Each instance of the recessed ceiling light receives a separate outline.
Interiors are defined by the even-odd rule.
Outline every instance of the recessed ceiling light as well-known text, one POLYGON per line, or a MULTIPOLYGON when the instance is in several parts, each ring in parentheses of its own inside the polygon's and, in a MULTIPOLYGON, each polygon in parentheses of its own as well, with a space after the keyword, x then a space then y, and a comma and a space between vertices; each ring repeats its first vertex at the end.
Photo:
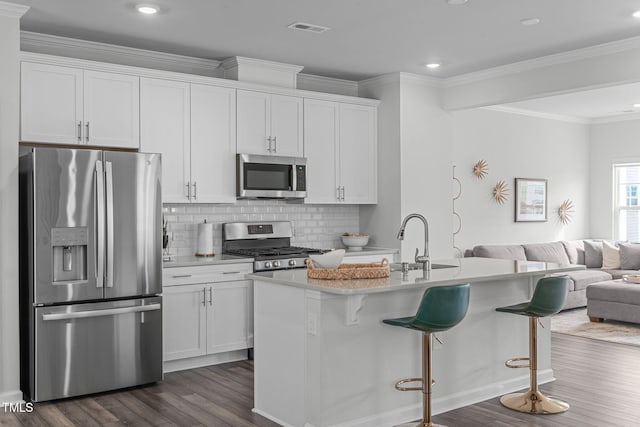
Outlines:
POLYGON ((427 63, 425 66, 430 69, 436 69, 440 67, 442 65, 439 63, 427 63))
POLYGON ((640 10, 636 11, 631 15, 636 18, 640 18, 640 10))
POLYGON ((529 26, 536 25, 540 23, 542 21, 538 18, 534 18, 536 17, 532 18, 529 18, 521 19, 520 22, 522 25, 529 26))
POLYGON ((156 14, 159 10, 158 6, 157 6, 150 4, 139 4, 137 5, 136 6, 136 10, 141 13, 147 15, 151 15, 156 14))
POLYGON ((447 3, 450 5, 460 5, 464 4, 468 2, 468 0, 447 0, 447 3))

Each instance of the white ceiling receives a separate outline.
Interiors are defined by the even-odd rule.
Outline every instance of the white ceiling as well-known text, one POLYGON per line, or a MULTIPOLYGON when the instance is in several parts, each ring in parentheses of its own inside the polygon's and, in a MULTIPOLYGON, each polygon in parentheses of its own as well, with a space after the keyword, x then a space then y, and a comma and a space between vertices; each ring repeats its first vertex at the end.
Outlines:
MULTIPOLYGON (((633 37, 640 36, 640 20, 630 15, 640 8, 640 0, 470 0, 464 5, 450 5, 444 0, 140 0, 160 5, 162 12, 154 16, 143 16, 134 11, 136 0, 9 0, 32 7, 21 20, 22 30, 217 60, 237 55, 305 66, 304 73, 354 80, 359 80, 387 73, 400 71, 446 78, 525 60, 633 37), (292 30, 286 26, 299 21, 326 26, 332 29, 320 35, 292 30), (533 17, 541 18, 540 25, 524 26, 519 20, 533 17), (426 62, 441 62, 443 66, 433 72, 423 67, 426 62)), ((609 114, 629 107, 624 94, 630 87, 611 95, 596 91, 593 99, 587 94, 516 103, 514 107, 588 119, 609 114), (603 98, 627 104, 604 106, 603 98), (599 100, 596 109, 585 108, 594 99, 599 100)), ((632 89, 640 96, 637 86, 632 89)))

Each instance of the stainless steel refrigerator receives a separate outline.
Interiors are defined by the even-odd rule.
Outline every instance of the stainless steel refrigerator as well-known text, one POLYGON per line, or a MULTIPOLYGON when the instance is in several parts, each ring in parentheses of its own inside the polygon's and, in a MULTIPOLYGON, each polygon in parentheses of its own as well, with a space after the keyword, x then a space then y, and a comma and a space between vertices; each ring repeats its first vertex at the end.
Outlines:
POLYGON ((20 157, 20 230, 21 382, 25 398, 40 401, 69 397, 154 382, 162 379, 161 160, 158 154, 79 149, 23 148, 20 157))

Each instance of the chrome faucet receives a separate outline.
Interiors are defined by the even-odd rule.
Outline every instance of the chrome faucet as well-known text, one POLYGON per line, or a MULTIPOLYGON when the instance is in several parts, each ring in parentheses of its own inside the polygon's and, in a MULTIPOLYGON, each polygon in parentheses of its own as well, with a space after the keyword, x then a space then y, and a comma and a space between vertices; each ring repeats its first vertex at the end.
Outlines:
POLYGON ((419 250, 420 249, 416 248, 415 257, 414 259, 416 264, 422 264, 423 271, 429 271, 430 269, 429 240, 429 230, 428 223, 425 217, 419 214, 413 213, 406 216, 402 222, 401 227, 397 235, 397 239, 404 240, 405 229, 407 224, 410 219, 415 218, 421 220, 424 226, 424 239, 425 239, 423 255, 419 256, 419 250))

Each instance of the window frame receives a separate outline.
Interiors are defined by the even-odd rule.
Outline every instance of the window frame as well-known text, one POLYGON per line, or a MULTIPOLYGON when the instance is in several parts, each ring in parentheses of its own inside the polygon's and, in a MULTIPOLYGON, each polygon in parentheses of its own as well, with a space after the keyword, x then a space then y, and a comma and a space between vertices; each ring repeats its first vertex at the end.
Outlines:
MULTIPOLYGON (((620 172, 623 168, 630 167, 640 167, 640 162, 636 161, 623 162, 613 164, 613 237, 617 240, 628 240, 628 235, 623 237, 621 236, 620 229, 620 221, 621 213, 625 211, 640 211, 640 202, 636 205, 621 205, 619 186, 620 188, 620 172)), ((640 191, 640 178, 637 183, 639 187, 638 191, 640 191)), ((629 198, 625 194, 624 199, 629 198)))

